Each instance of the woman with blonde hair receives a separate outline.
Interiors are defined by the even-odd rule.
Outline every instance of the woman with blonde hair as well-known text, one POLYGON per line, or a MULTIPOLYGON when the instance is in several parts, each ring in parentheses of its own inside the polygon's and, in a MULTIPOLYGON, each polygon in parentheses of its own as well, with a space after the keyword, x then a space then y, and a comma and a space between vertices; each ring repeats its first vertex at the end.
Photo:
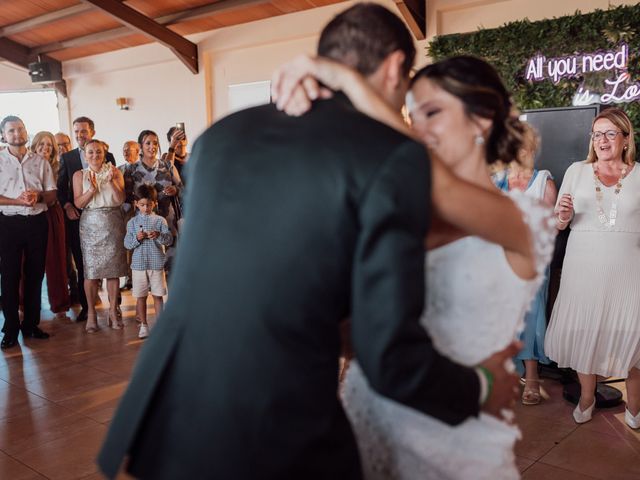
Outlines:
POLYGON ((640 297, 637 286, 640 282, 640 173, 635 161, 636 154, 633 126, 623 109, 611 108, 601 112, 593 121, 588 156, 585 161, 573 163, 565 173, 555 211, 558 229, 571 228, 563 265, 562 277, 545 344, 546 354, 561 367, 569 367, 577 371, 581 387, 581 397, 573 413, 576 424, 591 420, 595 404, 596 375, 626 378, 627 402, 625 421, 632 429, 640 428, 640 297))
MULTIPOLYGON (((68 279, 66 257, 66 240, 64 218, 64 213, 57 199, 54 204, 48 206, 47 214, 48 224, 48 237, 45 270, 49 302, 51 311, 55 313, 57 318, 65 318, 71 302, 68 287, 68 279)), ((59 166, 58 148, 53 133, 46 131, 40 131, 34 137, 30 147, 31 151, 39 155, 49 162, 52 168, 55 180, 57 181, 59 166)))
POLYGON ((119 277, 125 276, 127 272, 126 252, 124 247, 125 227, 121 206, 125 199, 123 175, 115 166, 105 163, 106 145, 99 140, 93 139, 85 143, 85 156, 89 167, 75 172, 73 178, 74 203, 77 208, 82 210, 80 221, 80 235, 85 277, 84 286, 88 300, 87 333, 94 333, 99 329, 95 307, 98 291, 98 282, 106 277, 109 302, 109 317, 108 324, 115 329, 123 328, 122 320, 117 311, 119 291, 119 277))

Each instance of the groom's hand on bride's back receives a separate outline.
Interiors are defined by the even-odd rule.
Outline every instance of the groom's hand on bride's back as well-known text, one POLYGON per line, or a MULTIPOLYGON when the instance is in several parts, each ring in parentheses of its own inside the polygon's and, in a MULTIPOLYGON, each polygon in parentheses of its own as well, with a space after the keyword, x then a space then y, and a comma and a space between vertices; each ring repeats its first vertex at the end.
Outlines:
POLYGON ((488 370, 492 374, 493 378, 492 386, 486 400, 482 405, 481 410, 499 418, 503 418, 502 411, 512 409, 518 396, 519 390, 518 377, 512 370, 505 367, 517 353, 522 349, 522 342, 513 342, 508 347, 501 351, 496 353, 483 362, 481 366, 488 370))

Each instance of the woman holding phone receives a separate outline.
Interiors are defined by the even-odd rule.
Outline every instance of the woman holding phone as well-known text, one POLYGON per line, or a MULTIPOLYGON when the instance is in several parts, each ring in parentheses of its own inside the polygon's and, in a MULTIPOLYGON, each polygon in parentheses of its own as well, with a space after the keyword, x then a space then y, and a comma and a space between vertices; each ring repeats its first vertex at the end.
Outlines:
POLYGON ((157 213, 166 219, 170 226, 177 222, 176 202, 172 201, 180 195, 183 187, 182 180, 175 166, 169 161, 158 158, 159 148, 158 135, 150 130, 143 130, 139 135, 138 139, 141 149, 141 159, 134 163, 126 166, 124 174, 126 198, 126 203, 132 203, 134 199, 134 193, 138 186, 145 184, 154 186, 158 194, 158 202, 157 213))

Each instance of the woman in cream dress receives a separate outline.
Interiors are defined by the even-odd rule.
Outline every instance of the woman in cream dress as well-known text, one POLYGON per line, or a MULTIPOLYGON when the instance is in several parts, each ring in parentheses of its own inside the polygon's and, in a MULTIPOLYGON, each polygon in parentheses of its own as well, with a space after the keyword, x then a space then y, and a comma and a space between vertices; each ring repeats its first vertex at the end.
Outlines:
POLYGON ((558 228, 563 229, 571 225, 558 296, 554 306, 545 344, 546 354, 561 367, 569 367, 577 371, 581 386, 581 398, 573 414, 576 423, 583 423, 591 419, 595 403, 596 375, 626 378, 627 404, 625 422, 632 428, 640 428, 640 296, 638 292, 640 281, 640 172, 635 161, 635 150, 633 126, 625 113, 616 107, 600 112, 593 122, 588 158, 584 161, 572 164, 565 173, 556 210, 558 228))
POLYGON ((85 154, 89 168, 75 172, 73 179, 75 196, 74 201, 76 207, 83 210, 80 220, 80 236, 85 274, 85 289, 88 301, 88 313, 86 329, 87 333, 94 333, 98 330, 97 317, 95 307, 99 280, 106 278, 109 301, 109 325, 116 329, 122 328, 122 322, 117 313, 117 303, 120 277, 127 274, 126 252, 124 246, 125 226, 121 206, 125 199, 123 175, 115 166, 104 164, 106 149, 103 142, 94 139, 85 144, 85 154))

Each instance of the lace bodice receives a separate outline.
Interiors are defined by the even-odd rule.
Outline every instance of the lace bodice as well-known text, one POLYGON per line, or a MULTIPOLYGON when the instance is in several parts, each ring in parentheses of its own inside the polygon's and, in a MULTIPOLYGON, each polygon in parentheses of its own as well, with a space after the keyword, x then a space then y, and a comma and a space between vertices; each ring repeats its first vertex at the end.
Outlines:
POLYGON ((555 234, 551 209, 521 192, 513 191, 508 194, 521 209, 531 230, 535 252, 537 276, 532 280, 523 280, 514 273, 507 261, 503 248, 476 237, 466 237, 430 251, 426 258, 427 292, 426 309, 421 322, 429 332, 437 349, 447 357, 468 366, 476 365, 492 354, 504 348, 515 338, 522 327, 523 318, 541 282, 552 254, 555 234))

